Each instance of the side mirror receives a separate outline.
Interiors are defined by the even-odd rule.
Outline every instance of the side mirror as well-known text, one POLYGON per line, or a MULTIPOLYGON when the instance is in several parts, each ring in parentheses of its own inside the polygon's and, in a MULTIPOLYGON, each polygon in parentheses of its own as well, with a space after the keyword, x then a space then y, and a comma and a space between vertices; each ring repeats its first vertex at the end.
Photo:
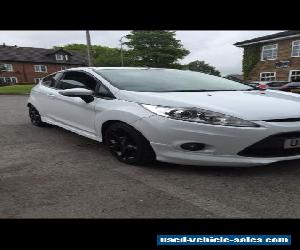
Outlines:
POLYGON ((87 103, 94 101, 94 97, 93 96, 94 92, 91 90, 86 89, 82 88, 72 88, 74 89, 69 89, 61 91, 59 91, 59 94, 70 97, 79 97, 87 103))

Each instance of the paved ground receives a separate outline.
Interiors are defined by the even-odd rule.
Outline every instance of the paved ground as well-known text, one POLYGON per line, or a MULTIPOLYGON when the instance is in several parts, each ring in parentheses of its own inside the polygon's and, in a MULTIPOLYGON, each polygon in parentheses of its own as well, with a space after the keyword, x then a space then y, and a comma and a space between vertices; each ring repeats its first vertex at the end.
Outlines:
POLYGON ((300 218, 300 161, 286 162, 263 167, 247 168, 219 168, 182 166, 158 163, 150 167, 130 166, 120 163, 112 157, 103 145, 75 134, 56 127, 38 128, 31 125, 25 107, 27 96, 0 96, 0 218, 68 218, 72 217, 89 218, 234 218, 300 218))

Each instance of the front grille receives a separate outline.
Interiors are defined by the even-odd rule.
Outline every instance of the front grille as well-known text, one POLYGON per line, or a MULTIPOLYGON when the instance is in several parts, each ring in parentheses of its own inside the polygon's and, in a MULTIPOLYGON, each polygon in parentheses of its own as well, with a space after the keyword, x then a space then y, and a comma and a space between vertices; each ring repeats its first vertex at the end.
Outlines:
POLYGON ((300 138, 300 132, 290 132, 288 133, 282 133, 270 136, 246 148, 238 153, 238 155, 248 157, 280 157, 291 156, 300 155, 300 148, 298 148, 284 149, 284 143, 286 139, 300 138))

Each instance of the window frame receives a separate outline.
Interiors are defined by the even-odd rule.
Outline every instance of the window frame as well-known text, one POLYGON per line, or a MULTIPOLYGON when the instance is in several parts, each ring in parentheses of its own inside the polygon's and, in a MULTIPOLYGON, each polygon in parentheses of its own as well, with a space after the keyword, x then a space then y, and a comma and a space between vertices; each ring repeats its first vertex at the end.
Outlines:
POLYGON ((41 73, 48 73, 48 70, 46 65, 42 65, 41 64, 37 65, 34 65, 34 72, 41 73), (42 71, 40 70, 42 66, 45 67, 45 71, 42 71), (36 69, 39 68, 39 70, 36 69))
POLYGON ((270 44, 262 46, 261 53, 261 61, 272 61, 277 60, 278 56, 278 43, 274 43, 276 44, 270 44), (268 46, 273 46, 275 45, 276 47, 276 57, 271 59, 265 59, 263 58, 264 48, 268 46))
POLYGON ((1 75, 0 79, 3 78, 1 79, 5 79, 5 80, 4 84, 8 83, 6 79, 9 78, 10 80, 9 84, 14 83, 14 84, 18 83, 18 78, 13 76, 12 77, 2 76, 1 75), (15 80, 13 83, 12 79, 16 79, 15 80))
POLYGON ((49 88, 57 90, 56 85, 58 80, 59 81, 63 75, 62 73, 64 72, 56 72, 51 74, 50 74, 42 78, 42 80, 40 84, 48 88, 49 88), (57 77, 59 78, 55 80, 55 82, 54 86, 45 85, 44 83, 44 79, 48 77, 54 75, 55 77, 58 73, 59 74, 61 75, 57 77))
POLYGON ((260 80, 261 82, 276 81, 276 77, 276 72, 260 72, 260 80), (262 80, 262 74, 274 74, 274 78, 275 78, 274 80, 262 80))
POLYGON ((64 61, 64 55, 62 54, 56 54, 55 53, 56 61, 64 61))
POLYGON ((290 70, 289 75, 289 82, 293 82, 291 80, 292 76, 292 72, 299 72, 299 77, 300 75, 300 69, 298 70, 290 70))
POLYGON ((88 72, 81 70, 67 70, 60 72, 62 73, 61 77, 57 81, 55 85, 55 88, 59 90, 63 90, 64 89, 57 88, 57 84, 59 80, 63 79, 66 73, 70 73, 74 72, 83 73, 92 78, 96 81, 96 84, 94 92, 95 92, 95 94, 98 89, 98 85, 101 84, 102 84, 101 81, 91 74, 88 73, 88 72))
POLYGON ((94 79, 97 83, 94 91, 94 95, 93 96, 97 98, 112 100, 110 99, 116 99, 116 98, 110 90, 105 84, 103 84, 101 80, 96 77, 92 74, 88 72, 81 70, 66 70, 61 72, 62 74, 58 80, 57 79, 55 86, 53 87, 57 90, 63 90, 58 88, 57 89, 57 84, 59 80, 63 79, 64 75, 69 72, 78 72, 83 73, 94 79), (102 86, 106 89, 110 96, 101 96, 101 94, 99 92, 101 86, 102 86))
POLYGON ((5 63, 3 63, 4 67, 7 68, 4 66, 9 65, 10 65, 10 69, 8 70, 6 69, 1 71, 8 72, 13 72, 13 64, 5 63))
POLYGON ((300 57, 300 40, 296 40, 292 42, 292 44, 291 57, 300 57), (294 49, 295 46, 299 46, 299 48, 298 55, 293 55, 294 49), (297 42, 299 42, 299 45, 293 45, 297 42))

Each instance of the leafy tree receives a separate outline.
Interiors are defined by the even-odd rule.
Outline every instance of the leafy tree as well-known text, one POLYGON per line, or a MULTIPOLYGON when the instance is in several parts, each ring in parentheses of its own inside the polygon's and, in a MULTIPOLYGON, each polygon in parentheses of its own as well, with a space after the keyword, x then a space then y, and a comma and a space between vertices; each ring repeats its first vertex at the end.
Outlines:
POLYGON ((217 70, 212 66, 208 64, 203 61, 196 60, 196 61, 191 62, 188 64, 183 66, 183 69, 187 69, 188 70, 200 72, 217 76, 221 76, 220 72, 217 70))
POLYGON ((92 54, 94 59, 93 61, 93 65, 95 66, 99 66, 114 67, 121 66, 121 63, 120 50, 116 48, 112 48, 101 46, 92 46, 92 54))
MULTIPOLYGON (((116 48, 112 48, 104 46, 96 45, 92 45, 91 48, 92 62, 94 66, 103 66, 110 67, 119 66, 121 65, 120 50, 116 48)), ((62 48, 66 50, 71 52, 74 51, 84 53, 86 53, 87 47, 85 44, 70 44, 63 46, 59 47, 55 47, 56 49, 58 48, 62 48)))
POLYGON ((53 49, 60 49, 60 48, 71 51, 77 51, 82 52, 86 51, 86 45, 84 44, 67 44, 69 45, 59 46, 54 46, 53 49))
POLYGON ((133 31, 125 37, 130 41, 124 42, 128 47, 131 54, 131 62, 137 66, 160 67, 171 67, 177 64, 177 60, 182 59, 182 58, 189 54, 189 51, 184 48, 183 47, 179 40, 175 38, 175 31, 133 31))

